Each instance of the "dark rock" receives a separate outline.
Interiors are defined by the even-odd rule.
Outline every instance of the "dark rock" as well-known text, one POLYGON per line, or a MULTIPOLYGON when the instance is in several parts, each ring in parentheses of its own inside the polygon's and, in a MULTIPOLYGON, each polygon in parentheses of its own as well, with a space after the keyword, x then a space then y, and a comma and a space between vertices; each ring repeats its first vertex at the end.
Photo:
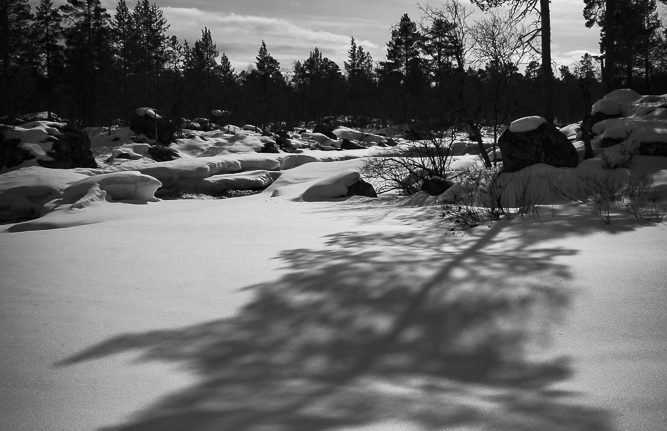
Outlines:
POLYGON ((344 138, 341 144, 341 149, 349 149, 351 150, 363 149, 367 148, 363 146, 348 139, 344 138))
POLYGON ((151 145, 148 149, 148 155, 156 161, 170 161, 180 157, 177 151, 171 148, 161 145, 151 145))
POLYGON ((427 193, 432 196, 436 196, 442 194, 453 185, 453 182, 437 176, 433 176, 424 180, 422 184, 421 190, 427 193))
POLYGON ((81 167, 96 168, 97 164, 92 154, 90 140, 87 133, 76 129, 68 124, 63 127, 56 127, 63 134, 53 139, 52 149, 46 153, 54 160, 39 160, 38 163, 42 166, 51 168, 66 169, 81 167))
POLYGON ((28 160, 36 158, 31 152, 24 149, 19 146, 21 142, 19 139, 13 139, 5 138, 1 129, 0 132, 0 168, 11 168, 19 165, 28 160))
POLYGON ((188 122, 184 122, 182 128, 192 130, 202 130, 201 126, 199 123, 192 121, 186 121, 188 122))
POLYGON ((667 157, 667 142, 641 142, 638 149, 639 155, 656 156, 667 157))
POLYGON ((507 129, 499 138, 498 145, 502 155, 503 165, 503 172, 514 172, 534 164, 543 163, 558 167, 576 167, 578 163, 578 154, 572 143, 554 126, 544 123, 534 130, 514 133, 507 129))
POLYGON ((314 133, 321 133, 330 138, 335 140, 338 139, 336 135, 332 132, 335 128, 336 127, 332 124, 322 123, 324 124, 318 124, 314 127, 313 132, 314 133))
POLYGON ((131 114, 130 123, 130 128, 136 133, 143 134, 149 138, 154 139, 160 143, 167 145, 173 141, 176 128, 173 122, 156 114, 154 110, 149 108, 139 108, 131 114))
POLYGON ((272 142, 266 142, 258 152, 261 153, 279 153, 280 151, 276 143, 272 142))
POLYGON ((134 159, 134 158, 131 154, 123 152, 120 152, 113 157, 116 159, 134 159))
POLYGON ((290 139, 281 135, 275 134, 273 137, 275 141, 277 146, 283 151, 289 153, 295 153, 297 152, 297 148, 293 145, 290 139))
POLYGON ((372 185, 368 183, 361 179, 359 181, 349 186, 347 192, 347 196, 360 196, 373 197, 377 197, 377 194, 375 190, 372 185))

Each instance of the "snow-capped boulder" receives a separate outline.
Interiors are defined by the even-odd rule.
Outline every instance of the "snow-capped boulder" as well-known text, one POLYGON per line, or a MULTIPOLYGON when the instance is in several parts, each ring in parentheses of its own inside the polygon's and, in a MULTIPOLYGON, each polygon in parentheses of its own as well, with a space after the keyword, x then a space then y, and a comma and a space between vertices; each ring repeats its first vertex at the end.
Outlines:
POLYGON ((353 129, 341 126, 337 128, 332 131, 333 135, 335 135, 337 139, 346 139, 351 141, 355 141, 359 144, 363 146, 378 145, 384 145, 387 141, 386 137, 374 134, 361 132, 353 129))
POLYGON ((156 200, 155 193, 162 183, 155 178, 141 173, 137 171, 124 171, 98 175, 89 177, 76 182, 68 186, 63 192, 62 203, 75 203, 88 194, 90 189, 96 187, 105 191, 107 196, 117 201, 147 202, 156 200))
POLYGON ((377 197, 377 193, 373 186, 369 183, 360 178, 357 182, 347 187, 347 192, 346 196, 356 196, 373 197, 377 197))
POLYGON ((608 156, 613 156, 621 151, 613 147, 622 146, 621 152, 628 154, 633 154, 657 156, 667 156, 667 95, 647 95, 641 96, 631 90, 621 89, 608 94, 602 101, 613 101, 619 104, 621 113, 625 116, 615 118, 609 118, 596 122, 592 128, 595 143, 605 150, 608 156))
POLYGON ((504 172, 513 172, 534 164, 543 163, 559 167, 576 167, 579 159, 577 152, 572 143, 554 126, 527 116, 528 120, 519 123, 515 130, 522 130, 518 132, 513 131, 511 127, 500 136, 498 143, 502 156, 504 172), (531 129, 536 123, 540 124, 537 128, 531 129))
POLYGON ((163 144, 168 144, 173 140, 176 128, 171 121, 160 116, 153 108, 145 107, 140 107, 131 114, 130 121, 130 127, 136 134, 142 134, 163 144))
POLYGON ((91 151, 91 144, 87 133, 78 130, 64 123, 49 121, 32 121, 12 127, 6 127, 0 130, 4 142, 0 151, 0 168, 18 166, 28 160, 35 159, 37 163, 45 167, 65 169, 80 167, 98 167, 91 151))
POLYGON ((521 118, 517 119, 511 122, 509 130, 514 133, 526 132, 530 131, 535 130, 541 126, 542 124, 546 124, 546 120, 540 116, 528 116, 521 118))

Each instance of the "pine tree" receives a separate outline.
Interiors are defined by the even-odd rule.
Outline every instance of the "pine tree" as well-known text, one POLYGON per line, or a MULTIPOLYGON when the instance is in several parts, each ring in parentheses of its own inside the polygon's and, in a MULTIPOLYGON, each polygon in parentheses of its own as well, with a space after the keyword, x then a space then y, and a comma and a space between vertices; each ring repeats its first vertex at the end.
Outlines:
POLYGON ((17 110, 23 108, 20 104, 25 97, 21 97, 20 85, 23 77, 27 74, 24 66, 30 50, 28 43, 30 41, 29 30, 32 17, 30 6, 27 0, 0 0, 0 59, 2 66, 0 73, 0 114, 15 115, 17 110))
POLYGON ((123 114, 126 121, 129 121, 128 98, 128 80, 131 69, 136 60, 136 40, 137 34, 134 28, 131 13, 127 5, 125 0, 118 0, 115 13, 111 25, 115 58, 119 65, 122 71, 123 105, 123 114))
POLYGON ((61 19, 62 19, 59 9, 54 8, 51 0, 41 0, 39 5, 36 10, 35 17, 32 28, 32 36, 37 43, 36 48, 40 58, 38 60, 41 71, 44 75, 45 79, 47 100, 46 105, 48 118, 52 119, 52 93, 54 69, 62 62, 62 48, 58 42, 62 37, 61 19))
POLYGON ((111 73, 110 66, 111 53, 110 18, 105 8, 102 7, 100 0, 67 0, 66 4, 60 7, 65 24, 66 54, 66 59, 71 91, 76 100, 78 118, 85 124, 93 124, 98 118, 97 110, 100 93, 105 90, 111 73))
POLYGON ((400 73, 406 80, 417 69, 421 66, 421 53, 420 48, 422 40, 422 36, 418 30, 416 24, 411 20, 407 14, 404 14, 398 24, 392 29, 390 41, 387 44, 387 61, 381 63, 386 71, 400 73))
POLYGON ((147 0, 139 0, 132 13, 132 21, 137 33, 137 42, 139 57, 139 72, 145 76, 144 93, 144 103, 150 106, 157 106, 160 92, 160 77, 168 58, 167 50, 169 41, 167 31, 170 27, 165 18, 163 12, 155 3, 151 3, 147 0))
POLYGON ((416 25, 405 13, 398 24, 393 27, 390 40, 387 44, 387 61, 380 63, 381 79, 384 85, 387 105, 398 105, 403 120, 414 117, 417 107, 417 100, 421 99, 425 90, 427 73, 426 73, 421 55, 421 47, 423 38, 416 25), (397 97, 394 93, 398 93, 397 97))

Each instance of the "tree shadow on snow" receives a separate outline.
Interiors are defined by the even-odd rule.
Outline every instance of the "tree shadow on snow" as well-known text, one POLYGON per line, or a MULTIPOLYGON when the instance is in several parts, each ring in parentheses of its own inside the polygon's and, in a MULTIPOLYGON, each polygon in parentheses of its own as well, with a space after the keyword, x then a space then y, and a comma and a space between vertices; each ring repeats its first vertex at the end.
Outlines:
MULTIPOLYGON (((531 359, 531 346, 548 341, 552 325, 562 317, 575 293, 568 285, 569 271, 557 259, 576 254, 576 250, 544 246, 542 237, 527 235, 522 231, 501 232, 509 227, 503 222, 469 235, 455 235, 427 224, 406 232, 346 232, 328 236, 324 248, 286 250, 278 258, 284 261, 289 273, 275 281, 247 287, 255 293, 254 299, 234 317, 183 328, 117 336, 70 357, 61 366, 129 351, 139 351, 146 362, 155 360, 181 363, 198 373, 198 384, 167 396, 113 429, 124 430, 323 430, 379 423, 382 429, 400 429, 411 425, 421 429, 453 428, 507 430, 613 430, 608 413, 568 401, 568 395, 550 389, 550 385, 568 376, 571 371, 567 358, 531 359)), ((564 226, 552 227, 552 233, 563 230, 564 226)))

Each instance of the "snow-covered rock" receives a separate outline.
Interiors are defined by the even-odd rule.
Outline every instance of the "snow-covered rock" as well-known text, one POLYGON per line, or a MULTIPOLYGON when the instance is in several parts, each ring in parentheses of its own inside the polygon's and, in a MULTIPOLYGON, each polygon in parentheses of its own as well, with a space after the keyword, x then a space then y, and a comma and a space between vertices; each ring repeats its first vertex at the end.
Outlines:
POLYGON ((43 212, 44 204, 60 197, 63 191, 70 184, 86 178, 88 176, 71 169, 51 169, 42 167, 32 166, 8 172, 0 175, 0 221, 8 221, 39 217, 43 212))
POLYGON ((531 131, 536 129, 541 125, 546 123, 546 121, 543 117, 539 116, 527 116, 515 120, 511 122, 509 129, 511 132, 515 133, 531 131))
POLYGON ((262 189, 268 187, 280 174, 276 172, 271 172, 263 170, 250 171, 232 174, 226 174, 216 175, 203 179, 195 188, 195 192, 210 194, 217 194, 229 190, 239 190, 262 189))
POLYGON ((314 201, 329 200, 347 196, 348 188, 360 180, 359 170, 362 162, 359 158, 351 160, 325 163, 309 163, 284 172, 274 183, 265 190, 263 194, 273 197, 279 197, 296 201, 314 201))
POLYGON ((370 133, 361 132, 357 130, 345 127, 339 127, 333 130, 333 134, 339 139, 347 139, 351 141, 356 141, 360 144, 364 146, 374 145, 380 144, 384 144, 388 141, 386 137, 370 133))
MULTIPOLYGON (((156 200, 155 193, 162 184, 155 178, 136 171, 125 171, 98 175, 86 178, 71 184, 63 192, 62 203, 74 203, 85 197, 91 189, 98 188, 105 191, 107 196, 117 201, 147 202, 156 200)), ((93 190, 92 195, 99 195, 99 193, 93 190)))

